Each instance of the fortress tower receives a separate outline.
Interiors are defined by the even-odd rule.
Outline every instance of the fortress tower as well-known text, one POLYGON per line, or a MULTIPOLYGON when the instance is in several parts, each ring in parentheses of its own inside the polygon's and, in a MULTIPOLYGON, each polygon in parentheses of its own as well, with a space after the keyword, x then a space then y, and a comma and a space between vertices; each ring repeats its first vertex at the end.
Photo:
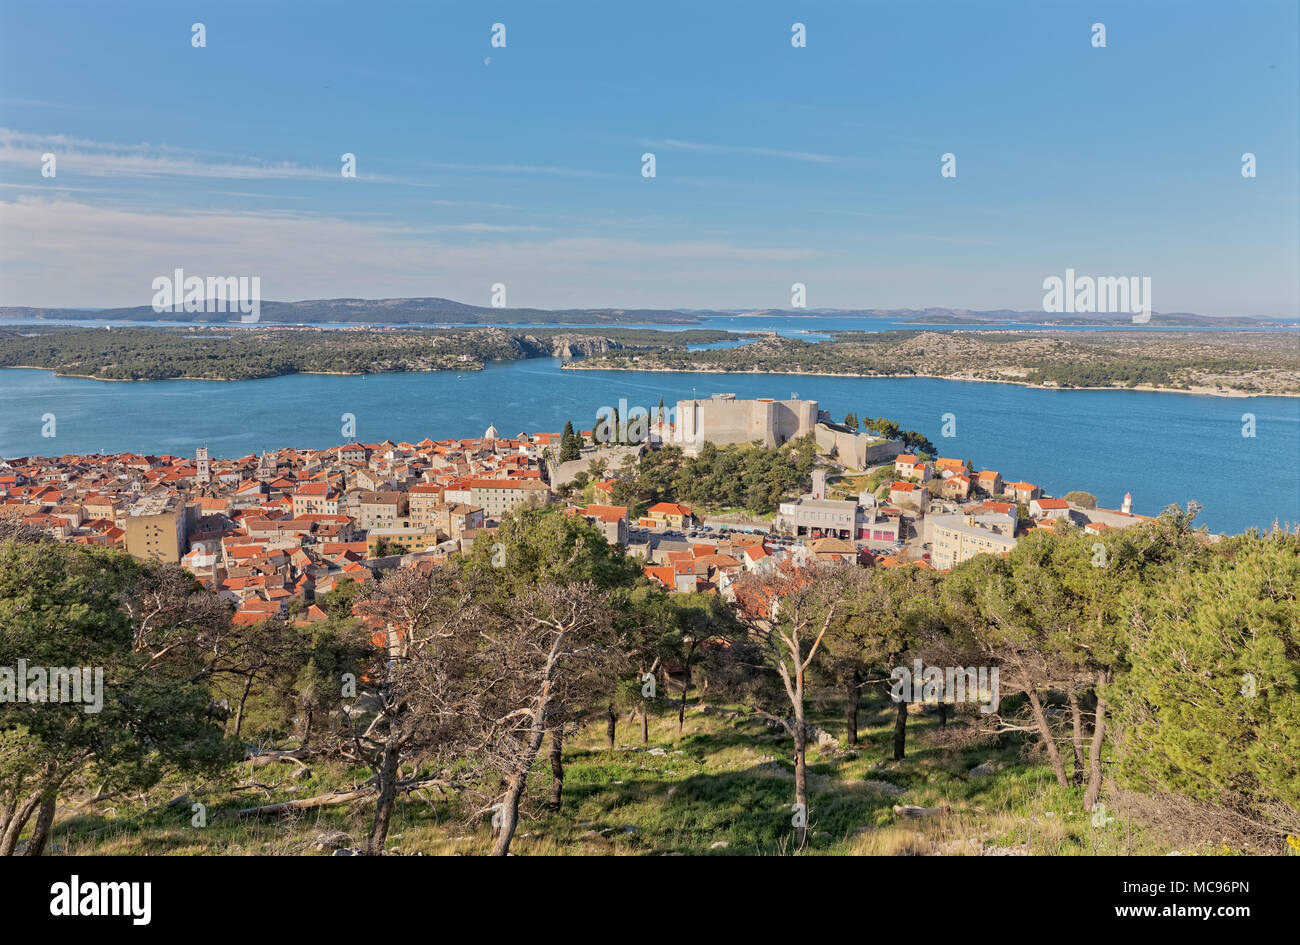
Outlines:
POLYGON ((677 403, 677 418, 681 443, 687 453, 696 452, 705 441, 720 445, 757 442, 765 446, 772 447, 814 432, 818 414, 817 401, 792 399, 780 401, 768 398, 738 401, 733 393, 712 394, 708 399, 683 400, 677 403))

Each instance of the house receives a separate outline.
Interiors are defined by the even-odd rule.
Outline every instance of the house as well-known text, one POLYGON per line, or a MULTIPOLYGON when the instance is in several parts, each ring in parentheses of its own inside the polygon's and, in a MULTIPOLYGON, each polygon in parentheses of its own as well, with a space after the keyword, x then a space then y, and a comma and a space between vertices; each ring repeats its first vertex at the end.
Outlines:
POLYGON ((856 547, 851 541, 847 541, 837 538, 829 537, 810 541, 807 546, 809 554, 813 560, 820 562, 834 562, 841 561, 856 563, 858 555, 856 547))
POLYGON ((934 463, 936 472, 940 478, 944 478, 954 475, 963 475, 969 473, 966 464, 961 460, 957 459, 940 457, 935 459, 934 463))
POLYGON ((341 447, 338 450, 338 456, 340 461, 346 463, 366 463, 369 458, 369 451, 365 445, 353 442, 341 447))
POLYGON ((931 477, 930 466, 921 460, 914 454, 902 453, 895 458, 895 476, 899 479, 916 479, 922 482, 928 481, 931 477))
POLYGON ((1001 477, 997 471, 985 470, 978 473, 975 479, 975 485, 977 489, 987 495, 993 496, 1001 494, 1003 489, 1003 485, 1001 477))
POLYGON ((1059 519, 1063 518, 1068 520, 1070 515, 1069 503, 1065 499, 1051 498, 1034 498, 1029 503, 1030 516, 1036 519, 1053 518, 1059 519))
POLYGON ((1005 489, 1015 500, 1019 504, 1026 504, 1043 494, 1040 488, 1030 482, 1014 482, 1005 484, 1005 489))
POLYGON ((454 539, 460 539, 465 532, 483 528, 485 521, 485 513, 483 509, 466 503, 442 503, 431 510, 428 526, 454 539))
POLYGON ((647 510, 647 516, 653 522, 653 527, 681 529, 692 527, 696 521, 695 517, 688 507, 673 503, 661 502, 653 505, 647 510))
POLYGON ((968 498, 971 490, 971 480, 969 476, 963 473, 955 473, 944 478, 940 485, 940 492, 943 498, 958 501, 963 501, 968 498))
POLYGON ((930 501, 930 494, 927 488, 923 485, 905 481, 895 480, 890 487, 889 503, 899 508, 914 510, 923 513, 928 509, 930 501))
POLYGON ((773 557, 762 544, 754 544, 744 547, 741 559, 742 565, 747 572, 760 572, 765 573, 771 571, 774 566, 774 561, 773 557))
POLYGON ((572 513, 580 516, 600 530, 608 543, 626 545, 628 538, 628 508, 624 506, 612 506, 591 504, 585 508, 573 508, 572 513))

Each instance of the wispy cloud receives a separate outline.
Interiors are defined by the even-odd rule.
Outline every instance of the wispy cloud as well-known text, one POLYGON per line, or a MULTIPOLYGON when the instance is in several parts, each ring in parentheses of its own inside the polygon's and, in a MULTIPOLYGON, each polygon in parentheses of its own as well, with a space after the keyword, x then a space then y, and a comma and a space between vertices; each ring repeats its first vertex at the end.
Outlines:
POLYGON ((536 165, 503 163, 477 163, 419 162, 421 166, 443 171, 461 173, 561 177, 574 178, 615 180, 627 176, 612 173, 582 168, 545 165, 536 165))
MULTIPOLYGON (((0 164, 39 168, 44 154, 55 153, 60 173, 70 172, 102 177, 158 178, 163 177, 241 180, 340 180, 340 168, 311 167, 291 162, 267 162, 248 159, 207 159, 199 153, 165 145, 129 144, 95 141, 63 135, 41 135, 0 127, 0 164)), ((366 182, 392 183, 414 186, 435 186, 428 182, 360 172, 355 180, 366 182)))
POLYGON ((671 138, 643 141, 645 146, 714 154, 735 154, 768 157, 823 164, 838 164, 851 163, 853 159, 840 156, 813 152, 797 151, 752 146, 694 142, 671 138))
POLYGON ((345 297, 445 296, 488 305, 492 283, 506 283, 511 304, 562 307, 602 304, 643 307, 719 304, 728 286, 771 282, 788 292, 789 279, 772 280, 772 270, 797 269, 820 255, 814 250, 746 246, 695 238, 678 242, 604 236, 529 236, 530 227, 516 237, 497 225, 476 222, 428 227, 284 212, 160 212, 155 209, 106 208, 72 200, 23 196, 0 204, 0 267, 1 305, 106 306, 150 304, 152 279, 179 266, 195 273, 261 275, 264 298, 274 299, 345 297))

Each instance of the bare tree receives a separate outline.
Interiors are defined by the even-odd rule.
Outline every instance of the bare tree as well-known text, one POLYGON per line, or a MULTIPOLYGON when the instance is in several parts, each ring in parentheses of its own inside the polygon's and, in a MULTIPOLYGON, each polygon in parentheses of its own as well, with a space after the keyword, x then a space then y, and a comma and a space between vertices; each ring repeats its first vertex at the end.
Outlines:
POLYGON ((604 684, 612 664, 623 658, 615 636, 609 594, 585 581, 562 584, 542 584, 507 601, 482 621, 479 655, 484 665, 482 674, 492 682, 485 690, 487 713, 480 722, 488 735, 483 756, 505 786, 498 803, 492 856, 506 856, 516 829, 528 775, 537 758, 546 732, 559 733, 560 741, 577 726, 580 710, 604 684))
POLYGON ((406 568, 390 571, 380 580, 364 587, 357 612, 374 630, 382 651, 367 670, 365 692, 375 712, 364 729, 347 732, 344 752, 370 766, 375 773, 377 790, 376 809, 366 851, 371 855, 382 854, 396 799, 402 762, 423 759, 439 751, 449 751, 466 739, 463 719, 474 714, 482 694, 477 673, 477 612, 471 591, 458 573, 443 567, 429 571, 406 568))
POLYGON ((772 573, 747 575, 735 584, 737 612, 767 665, 779 675, 792 714, 777 719, 793 740, 795 773, 796 849, 804 849, 807 840, 808 808, 806 753, 807 733, 805 706, 808 672, 831 625, 844 610, 853 606, 851 593, 847 593, 856 578, 857 568, 843 565, 823 565, 806 568, 784 567, 772 573))

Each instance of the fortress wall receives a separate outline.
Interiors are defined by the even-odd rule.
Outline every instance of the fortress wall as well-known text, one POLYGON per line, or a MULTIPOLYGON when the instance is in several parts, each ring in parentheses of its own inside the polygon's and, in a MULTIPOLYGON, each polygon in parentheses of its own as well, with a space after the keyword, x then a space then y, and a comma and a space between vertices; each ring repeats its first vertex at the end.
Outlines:
POLYGON ((767 446, 773 446, 814 430, 818 404, 812 401, 774 401, 717 399, 679 400, 676 413, 685 440, 689 443, 708 441, 721 445, 758 441, 767 446))

